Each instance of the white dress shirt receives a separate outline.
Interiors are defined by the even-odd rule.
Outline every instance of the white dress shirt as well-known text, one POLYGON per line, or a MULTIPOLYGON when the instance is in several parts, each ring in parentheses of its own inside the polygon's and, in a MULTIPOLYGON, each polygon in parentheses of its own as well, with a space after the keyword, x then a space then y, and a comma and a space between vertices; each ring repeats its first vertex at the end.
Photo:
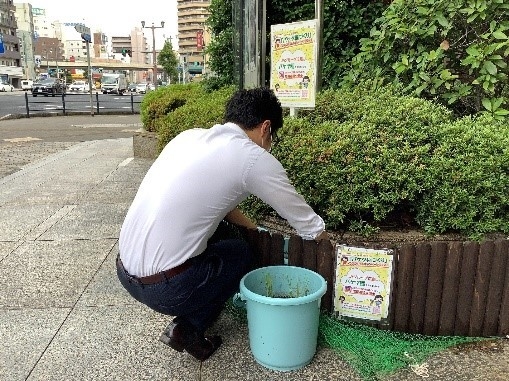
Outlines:
POLYGON ((168 143, 146 174, 128 211, 120 232, 119 245, 121 260, 129 273, 140 277, 154 274, 178 266, 190 258, 199 255, 205 250, 207 242, 226 215, 252 193, 275 209, 303 238, 312 239, 325 230, 324 221, 312 209, 290 183, 284 168, 275 157, 252 141, 240 127, 231 122, 224 125, 216 125, 209 129, 193 129, 184 131, 168 143))

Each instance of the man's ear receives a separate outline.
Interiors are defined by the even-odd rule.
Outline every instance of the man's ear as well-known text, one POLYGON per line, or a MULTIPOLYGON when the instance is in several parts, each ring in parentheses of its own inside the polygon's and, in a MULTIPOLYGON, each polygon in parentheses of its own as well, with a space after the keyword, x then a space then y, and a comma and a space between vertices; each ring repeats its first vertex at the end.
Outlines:
POLYGON ((264 137, 267 133, 270 134, 271 132, 271 122, 270 120, 266 120, 262 122, 262 125, 261 132, 264 137))

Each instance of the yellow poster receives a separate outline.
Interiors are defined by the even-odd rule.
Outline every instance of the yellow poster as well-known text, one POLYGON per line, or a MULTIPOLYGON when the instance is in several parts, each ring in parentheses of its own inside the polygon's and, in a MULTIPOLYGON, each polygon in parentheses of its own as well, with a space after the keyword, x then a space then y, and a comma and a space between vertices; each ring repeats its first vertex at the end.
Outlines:
POLYGON ((295 108, 299 107, 308 108, 315 107, 317 47, 316 20, 306 21, 275 25, 271 25, 271 87, 275 92, 283 107, 295 108))
POLYGON ((338 315, 370 320, 379 320, 387 318, 389 309, 389 299, 390 295, 393 254, 392 250, 379 250, 337 245, 336 250, 337 263, 335 285, 334 307, 338 315))

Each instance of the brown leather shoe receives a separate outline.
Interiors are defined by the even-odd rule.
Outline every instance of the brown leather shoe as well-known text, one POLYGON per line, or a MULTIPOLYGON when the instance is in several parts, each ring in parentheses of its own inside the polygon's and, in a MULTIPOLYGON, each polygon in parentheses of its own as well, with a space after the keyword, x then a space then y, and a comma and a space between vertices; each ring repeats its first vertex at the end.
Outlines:
POLYGON ((165 330, 161 336, 160 340, 175 350, 181 352, 184 350, 195 358, 200 361, 204 361, 210 357, 219 347, 222 343, 222 340, 220 336, 207 336, 199 335, 189 323, 185 322, 177 322, 173 321, 165 330))

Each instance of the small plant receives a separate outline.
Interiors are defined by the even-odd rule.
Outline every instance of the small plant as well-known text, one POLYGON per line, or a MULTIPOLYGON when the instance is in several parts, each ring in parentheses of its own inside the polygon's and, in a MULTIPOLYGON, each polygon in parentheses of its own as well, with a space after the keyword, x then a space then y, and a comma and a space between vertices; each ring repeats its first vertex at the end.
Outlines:
POLYGON ((365 221, 361 220, 357 221, 352 221, 350 225, 350 230, 354 232, 359 233, 361 236, 368 237, 372 236, 379 232, 379 228, 371 225, 365 221))
POLYGON ((268 273, 266 274, 265 275, 265 287, 266 291, 265 293, 267 297, 274 297, 273 282, 272 276, 268 273))

